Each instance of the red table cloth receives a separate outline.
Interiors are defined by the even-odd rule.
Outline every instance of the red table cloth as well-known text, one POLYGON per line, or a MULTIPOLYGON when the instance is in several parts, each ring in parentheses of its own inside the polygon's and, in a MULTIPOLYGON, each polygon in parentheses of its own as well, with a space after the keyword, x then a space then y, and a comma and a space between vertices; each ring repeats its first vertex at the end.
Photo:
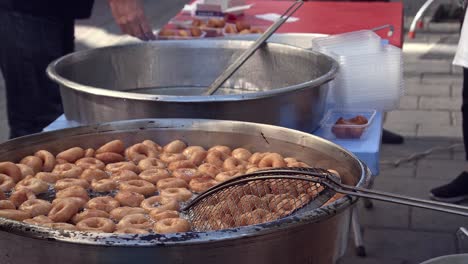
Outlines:
MULTIPOLYGON (((388 24, 394 25, 394 34, 390 37, 387 36, 388 29, 377 32, 382 37, 389 40, 391 44, 402 48, 403 40, 403 4, 400 2, 392 2, 388 3, 382 2, 306 2, 293 16, 300 19, 296 22, 286 23, 277 31, 281 33, 311 33, 336 34, 365 29, 369 29, 388 24)), ((275 13, 280 14, 291 5, 291 1, 279 1, 257 0, 255 1, 247 1, 254 4, 252 8, 246 11, 244 15, 237 19, 243 20, 253 25, 267 25, 272 23, 255 17, 255 15, 270 13, 275 13)), ((187 14, 179 14, 178 18, 186 18, 187 14)))

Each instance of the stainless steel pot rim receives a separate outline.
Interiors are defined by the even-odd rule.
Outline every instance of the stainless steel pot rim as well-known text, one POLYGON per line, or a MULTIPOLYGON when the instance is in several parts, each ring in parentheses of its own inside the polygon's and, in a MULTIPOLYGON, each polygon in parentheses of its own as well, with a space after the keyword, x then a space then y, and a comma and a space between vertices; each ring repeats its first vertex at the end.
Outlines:
MULTIPOLYGON (((285 37, 292 38, 309 38, 307 39, 313 38, 326 37, 330 35, 328 34, 316 33, 275 33, 266 41, 268 42, 284 44, 277 40, 285 37)), ((231 35, 227 36, 215 37, 213 39, 237 40, 255 40, 260 34, 240 34, 236 35, 231 35)), ((297 47, 299 47, 291 44, 286 44, 288 45, 297 47)))
MULTIPOLYGON (((140 235, 136 234, 112 234, 50 229, 0 217, 0 230, 38 239, 55 240, 65 242, 81 244, 115 246, 168 246, 175 245, 179 246, 197 243, 206 243, 264 235, 285 228, 290 228, 323 220, 344 210, 357 201, 355 197, 345 196, 330 204, 318 209, 297 214, 272 222, 262 224, 209 232, 189 232, 163 235, 155 234, 140 235)), ((283 132, 293 132, 297 134, 301 134, 305 137, 313 137, 318 140, 330 144, 358 160, 353 154, 339 146, 324 139, 303 132, 276 126, 246 122, 202 119, 140 119, 134 120, 119 121, 59 130, 14 139, 0 144, 0 150, 11 151, 24 139, 33 138, 38 142, 43 142, 58 135, 62 137, 119 131, 119 127, 126 127, 126 131, 136 131, 144 129, 173 129, 186 127, 194 124, 210 122, 235 124, 267 129, 268 128, 283 132)), ((370 171, 363 163, 359 161, 362 174, 357 186, 367 185, 364 175, 369 175, 370 171)))
POLYGON ((301 50, 308 53, 322 56, 331 61, 332 65, 331 69, 327 73, 316 79, 287 87, 277 88, 266 91, 242 94, 226 95, 216 95, 186 96, 164 95, 156 95, 117 91, 111 90, 84 85, 67 79, 59 75, 56 70, 59 64, 66 63, 72 57, 77 57, 83 59, 97 52, 101 52, 105 50, 119 49, 137 46, 152 45, 157 42, 158 45, 174 47, 174 46, 183 47, 206 48, 208 43, 215 45, 224 43, 248 46, 253 41, 239 40, 230 40, 211 39, 207 40, 191 40, 185 41, 175 40, 155 41, 113 46, 74 52, 58 59, 50 63, 46 70, 47 76, 61 85, 78 91, 95 95, 117 98, 150 101, 179 102, 183 103, 204 102, 236 101, 251 100, 270 97, 312 86, 318 86, 328 82, 334 78, 338 70, 338 62, 334 59, 324 54, 318 52, 289 45, 270 42, 266 45, 279 47, 284 46, 294 50, 301 50))

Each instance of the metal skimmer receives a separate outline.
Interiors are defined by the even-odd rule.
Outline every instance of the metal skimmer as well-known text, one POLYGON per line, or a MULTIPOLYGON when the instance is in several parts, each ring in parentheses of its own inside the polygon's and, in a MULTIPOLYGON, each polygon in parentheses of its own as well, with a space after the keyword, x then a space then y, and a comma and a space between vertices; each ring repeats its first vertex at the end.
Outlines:
POLYGON ((261 46, 267 41, 269 37, 275 33, 283 23, 303 5, 303 0, 297 0, 291 4, 291 5, 280 17, 277 21, 268 28, 256 41, 235 60, 232 64, 227 67, 219 77, 209 86, 205 92, 205 95, 212 95, 241 67, 261 46))
POLYGON ((305 210, 314 210, 326 204, 337 193, 345 194, 434 210, 465 216, 468 216, 468 207, 420 199, 378 191, 342 184, 339 177, 327 170, 318 168, 279 168, 259 171, 234 178, 218 185, 201 194, 183 209, 187 214, 194 231, 203 231, 216 230, 263 223, 276 220, 305 210))

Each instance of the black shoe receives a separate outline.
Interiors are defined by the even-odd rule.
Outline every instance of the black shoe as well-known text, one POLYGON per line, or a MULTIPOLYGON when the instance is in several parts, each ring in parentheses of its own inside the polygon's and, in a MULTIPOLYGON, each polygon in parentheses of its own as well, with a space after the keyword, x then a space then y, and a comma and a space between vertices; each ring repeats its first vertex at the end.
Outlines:
POLYGON ((382 143, 385 144, 403 144, 404 142, 404 138, 401 136, 395 133, 389 131, 385 129, 383 129, 382 138, 382 143))
POLYGON ((468 199, 468 172, 463 172, 456 178, 451 182, 449 184, 438 187, 431 190, 430 198, 438 201, 451 203, 455 203, 463 201, 468 199))

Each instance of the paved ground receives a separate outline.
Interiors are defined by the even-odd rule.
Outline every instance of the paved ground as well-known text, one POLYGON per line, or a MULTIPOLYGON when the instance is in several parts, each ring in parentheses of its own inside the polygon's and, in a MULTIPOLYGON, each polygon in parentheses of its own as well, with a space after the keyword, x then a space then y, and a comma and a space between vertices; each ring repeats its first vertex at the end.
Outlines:
MULTIPOLYGON (((415 152, 422 151, 435 146, 448 146, 461 141, 461 117, 459 109, 461 102, 461 86, 462 78, 460 69, 450 66, 458 39, 458 23, 432 23, 422 31, 418 31, 417 38, 413 40, 405 40, 404 54, 405 58, 405 77, 407 94, 402 98, 400 108, 388 114, 385 124, 385 128, 401 133, 407 137, 405 144, 398 146, 384 145, 381 154, 382 162, 395 160, 415 152)), ((349 251, 340 264, 362 263, 405 264, 419 263, 432 257, 455 253, 456 249, 455 231, 458 227, 466 225, 466 220, 462 218, 408 207, 375 202, 375 207, 371 210, 360 208, 360 214, 367 251, 369 256, 365 259, 354 256, 351 242, 349 251)), ((406 164, 397 168, 387 165, 382 165, 381 175, 376 178, 375 187, 377 189, 426 198, 430 188, 445 183, 450 180, 466 167, 462 150, 458 149, 435 153, 424 159, 406 164)), ((98 1, 92 20, 79 22, 77 28, 77 49, 117 44, 131 39, 120 35, 118 29, 113 23, 104 1, 98 1)), ((181 8, 184 1, 178 0, 150 1, 146 0, 148 13, 155 28, 161 25, 181 8)), ((6 139, 7 129, 3 86, 0 86, 0 141, 6 139)), ((405 0, 405 15, 412 16, 424 0, 405 0)), ((408 18, 404 24, 410 24, 408 18)))
POLYGON ((427 137, 461 137, 461 117, 460 113, 461 99, 461 87, 462 81, 461 68, 453 66, 451 64, 458 40, 458 23, 442 23, 438 24, 430 24, 428 30, 418 34, 415 40, 407 40, 404 46, 405 56, 405 74, 406 94, 401 100, 400 109, 389 113, 385 123, 386 127, 408 136, 427 137))
MULTIPOLYGON (((461 226, 466 226, 466 218, 398 205, 389 204, 381 202, 374 202, 374 208, 369 210, 359 206, 364 238, 368 253, 368 257, 364 259, 355 256, 352 241, 348 253, 339 264, 369 263, 394 264, 415 264, 437 256, 456 253, 456 240, 455 231, 461 226)), ((380 190, 423 198, 428 198, 428 190, 434 187, 445 183, 461 172, 466 166, 461 147, 452 151, 441 151, 430 155, 425 159, 403 165, 397 168, 382 164, 381 174, 376 178, 374 188, 380 190)), ((396 146, 384 145, 381 158, 383 162, 395 160, 415 152, 419 152, 435 146, 446 146, 460 142, 455 139, 436 139, 419 138, 407 140, 404 145, 396 146)))

